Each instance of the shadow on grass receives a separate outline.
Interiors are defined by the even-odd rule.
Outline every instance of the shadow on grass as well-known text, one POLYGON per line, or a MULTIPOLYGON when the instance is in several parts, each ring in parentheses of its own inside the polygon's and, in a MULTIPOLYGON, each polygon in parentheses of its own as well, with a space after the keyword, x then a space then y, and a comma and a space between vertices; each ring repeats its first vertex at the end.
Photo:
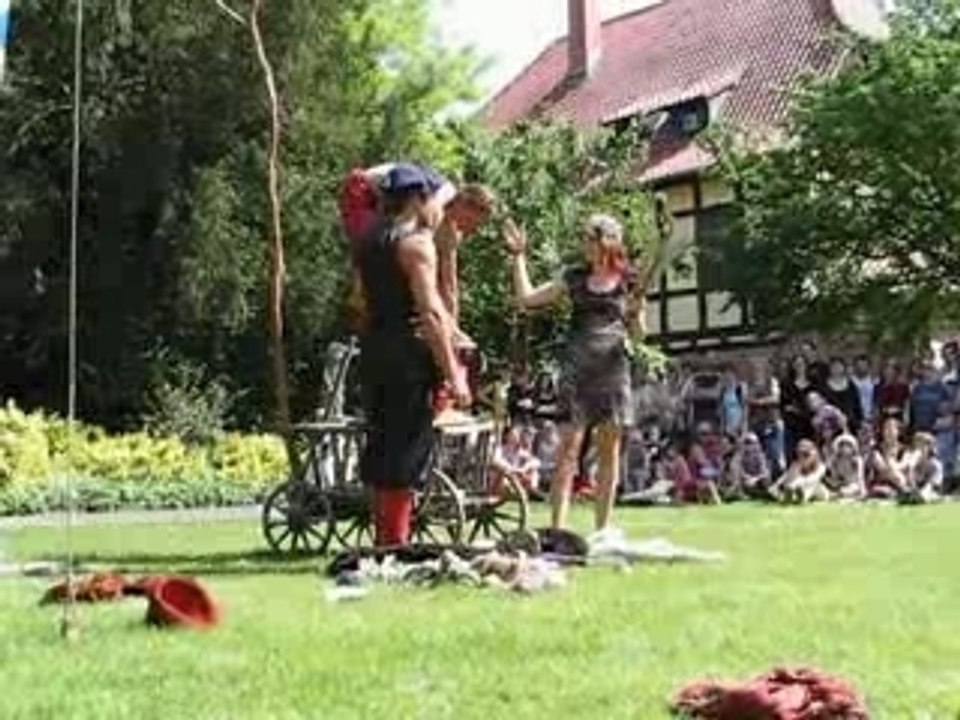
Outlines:
MULTIPOLYGON (((130 575, 175 574, 204 575, 208 576, 221 575, 288 575, 318 573, 318 568, 325 567, 328 557, 316 554, 281 555, 262 550, 243 552, 197 553, 184 554, 158 553, 96 553, 78 554, 76 561, 81 566, 94 566, 130 575)), ((42 559, 53 561, 63 559, 51 555, 42 559)))

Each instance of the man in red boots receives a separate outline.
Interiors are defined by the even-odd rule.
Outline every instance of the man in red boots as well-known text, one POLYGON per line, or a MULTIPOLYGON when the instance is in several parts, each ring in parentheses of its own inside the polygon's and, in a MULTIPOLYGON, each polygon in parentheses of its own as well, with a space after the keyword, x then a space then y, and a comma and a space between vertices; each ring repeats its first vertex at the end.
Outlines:
POLYGON ((423 481, 432 454, 434 409, 430 399, 438 380, 444 379, 457 405, 468 408, 471 400, 465 373, 457 359, 454 346, 455 324, 440 292, 434 233, 443 219, 443 208, 435 199, 444 181, 435 172, 413 165, 399 164, 390 169, 382 185, 383 214, 356 246, 353 254, 365 308, 365 321, 361 337, 360 371, 368 438, 361 461, 361 477, 373 489, 376 542, 380 547, 406 544, 409 540, 414 488, 423 481))

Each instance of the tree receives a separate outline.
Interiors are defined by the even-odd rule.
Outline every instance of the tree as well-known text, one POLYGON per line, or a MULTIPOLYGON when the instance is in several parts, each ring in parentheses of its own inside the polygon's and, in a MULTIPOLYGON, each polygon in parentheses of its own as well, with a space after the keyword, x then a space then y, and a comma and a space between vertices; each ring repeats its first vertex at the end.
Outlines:
POLYGON ((876 343, 910 343, 921 339, 938 324, 960 317, 960 122, 960 4, 955 0, 917 0, 902 7, 889 41, 881 45, 853 41, 845 68, 836 78, 807 85, 797 97, 786 143, 771 150, 753 150, 738 142, 725 142, 722 166, 740 195, 740 217, 721 246, 728 283, 749 305, 761 326, 834 332, 861 329, 876 343))
MULTIPOLYGON (((235 407, 239 424, 258 425, 271 403, 267 388, 266 328, 268 199, 263 186, 269 116, 260 68, 250 50, 250 36, 226 20, 213 0, 132 0, 121 3, 88 3, 87 23, 80 248, 80 408, 85 418, 115 427, 139 424, 156 363, 182 357, 191 367, 199 364, 243 398, 235 407)), ((338 231, 334 203, 339 182, 348 170, 394 153, 420 156, 446 151, 433 140, 434 118, 449 102, 473 97, 471 74, 477 64, 469 54, 432 50, 425 0, 271 0, 262 7, 263 38, 276 70, 284 142, 280 151, 286 259, 286 332, 294 411, 305 412, 316 402, 322 342, 336 332, 345 266, 345 244, 338 231)), ((0 134, 6 142, 0 169, 0 302, 0 392, 30 406, 60 407, 65 363, 66 213, 69 184, 70 91, 72 19, 59 0, 24 0, 16 4, 16 27, 0 109, 0 134)))
MULTIPOLYGON (((582 131, 568 124, 537 122, 518 125, 500 134, 488 134, 469 127, 459 129, 460 146, 458 168, 464 179, 488 183, 500 197, 502 212, 513 216, 531 238, 531 271, 535 282, 553 277, 564 263, 580 260, 580 228, 588 213, 602 211, 617 215, 625 223, 626 237, 635 261, 652 272, 668 260, 661 255, 665 244, 659 241, 652 197, 636 184, 636 170, 646 151, 639 129, 582 131)), ((462 284, 464 324, 493 358, 524 364, 554 356, 564 310, 527 318, 519 316, 512 307, 510 269, 502 250, 499 222, 495 220, 461 252, 464 280, 462 284)))

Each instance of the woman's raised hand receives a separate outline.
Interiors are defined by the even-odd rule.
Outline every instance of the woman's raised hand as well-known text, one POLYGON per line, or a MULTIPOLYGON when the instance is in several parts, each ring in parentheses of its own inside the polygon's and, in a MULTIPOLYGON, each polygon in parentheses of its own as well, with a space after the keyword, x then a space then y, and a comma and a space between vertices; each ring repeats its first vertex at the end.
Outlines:
POLYGON ((527 238, 525 232, 517 226, 515 222, 511 219, 506 219, 503 230, 505 247, 511 255, 516 256, 525 253, 527 246, 527 238))

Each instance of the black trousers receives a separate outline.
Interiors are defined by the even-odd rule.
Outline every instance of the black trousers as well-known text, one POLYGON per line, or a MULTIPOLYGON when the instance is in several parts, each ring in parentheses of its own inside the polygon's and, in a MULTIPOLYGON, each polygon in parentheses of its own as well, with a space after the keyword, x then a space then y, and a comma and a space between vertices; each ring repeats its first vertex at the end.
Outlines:
POLYGON ((414 488, 422 485, 430 464, 434 443, 432 395, 438 376, 430 351, 422 340, 406 335, 371 334, 361 342, 360 370, 363 402, 367 436, 360 468, 361 479, 369 486, 389 488, 414 488))

